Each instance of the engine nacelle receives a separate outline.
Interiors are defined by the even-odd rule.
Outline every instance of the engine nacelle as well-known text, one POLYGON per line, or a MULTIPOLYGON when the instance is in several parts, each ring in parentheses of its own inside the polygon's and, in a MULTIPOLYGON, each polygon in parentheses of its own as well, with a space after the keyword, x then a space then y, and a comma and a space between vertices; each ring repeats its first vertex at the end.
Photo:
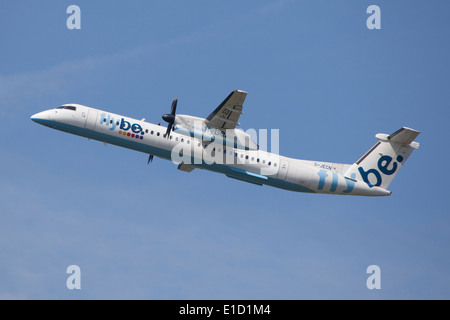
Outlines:
POLYGON ((174 130, 175 132, 196 138, 206 143, 211 142, 219 143, 223 140, 223 144, 229 147, 246 150, 258 150, 258 145, 253 141, 252 136, 239 129, 231 129, 221 130, 217 128, 211 128, 205 124, 205 119, 187 115, 175 115, 174 130))

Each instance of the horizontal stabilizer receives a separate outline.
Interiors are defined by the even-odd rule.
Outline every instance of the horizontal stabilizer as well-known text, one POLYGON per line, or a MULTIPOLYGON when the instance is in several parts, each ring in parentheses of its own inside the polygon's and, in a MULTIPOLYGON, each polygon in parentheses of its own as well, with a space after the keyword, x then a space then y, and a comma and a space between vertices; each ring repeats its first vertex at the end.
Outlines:
POLYGON ((400 145, 406 146, 410 145, 414 148, 414 146, 415 145, 417 146, 415 149, 418 149, 419 143, 415 143, 415 144, 411 145, 414 139, 418 136, 420 132, 416 130, 405 127, 403 127, 397 131, 390 135, 389 135, 387 139, 392 142, 402 144, 400 145))

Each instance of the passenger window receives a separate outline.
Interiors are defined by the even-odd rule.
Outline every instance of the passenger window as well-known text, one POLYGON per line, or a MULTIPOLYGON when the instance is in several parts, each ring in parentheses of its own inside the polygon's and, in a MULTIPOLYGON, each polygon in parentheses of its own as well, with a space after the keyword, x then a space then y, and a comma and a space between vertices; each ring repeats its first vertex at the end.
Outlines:
MULTIPOLYGON (((151 132, 152 136, 154 133, 153 129, 151 132)), ((145 130, 147 131, 149 130, 145 130)), ((149 132, 147 132, 147 133, 148 133, 149 132)))
POLYGON ((160 136, 160 132, 157 132, 157 136, 160 136))

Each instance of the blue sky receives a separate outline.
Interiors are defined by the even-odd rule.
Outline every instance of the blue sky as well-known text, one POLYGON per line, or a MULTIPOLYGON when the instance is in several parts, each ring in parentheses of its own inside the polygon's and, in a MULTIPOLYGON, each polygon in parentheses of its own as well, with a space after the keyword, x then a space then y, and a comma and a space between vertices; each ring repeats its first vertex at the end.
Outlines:
POLYGON ((0 117, 3 128, 0 140, 0 299, 450 299, 449 213, 446 205, 449 175, 446 167, 450 92, 448 1, 294 1, 52 1, 2 1, 0 5, 0 117), (179 172, 174 164, 157 158, 147 167, 147 155, 56 131, 29 121, 32 114, 65 103, 78 103, 153 122, 161 122, 161 115, 168 112, 173 98, 179 97, 178 113, 206 117, 234 88, 248 91, 241 120, 242 128, 280 129, 280 154, 302 159, 352 163, 376 142, 375 133, 392 133, 404 125, 421 131, 419 151, 414 152, 389 189, 394 193, 388 198, 373 198, 302 194, 248 184, 205 171, 179 172), (366 28, 367 6, 374 4, 381 8, 381 31, 366 28), (80 265, 82 290, 66 289, 67 266, 80 265), (68 30, 66 8, 73 3, 81 8, 81 30, 68 30), (378 265, 381 270, 381 290, 367 290, 367 266, 378 265))

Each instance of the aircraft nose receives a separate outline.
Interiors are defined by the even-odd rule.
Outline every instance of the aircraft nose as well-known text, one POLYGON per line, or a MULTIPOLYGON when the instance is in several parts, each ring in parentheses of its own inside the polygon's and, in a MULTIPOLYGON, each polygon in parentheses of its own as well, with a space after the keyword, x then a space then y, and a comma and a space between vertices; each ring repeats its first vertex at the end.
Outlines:
POLYGON ((43 111, 45 112, 40 112, 35 114, 31 116, 31 120, 37 123, 45 125, 46 124, 48 124, 49 119, 50 121, 50 117, 48 113, 49 112, 43 111))

